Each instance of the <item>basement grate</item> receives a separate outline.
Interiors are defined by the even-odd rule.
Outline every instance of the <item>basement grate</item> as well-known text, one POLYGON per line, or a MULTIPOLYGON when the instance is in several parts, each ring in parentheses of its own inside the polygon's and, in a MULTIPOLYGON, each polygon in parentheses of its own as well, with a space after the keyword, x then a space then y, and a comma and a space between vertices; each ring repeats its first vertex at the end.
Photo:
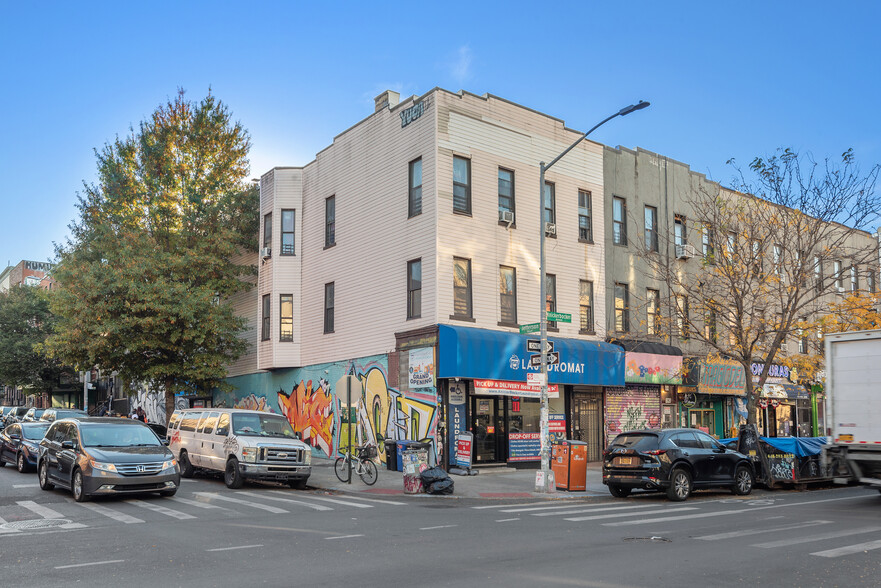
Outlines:
POLYGON ((72 523, 71 521, 66 519, 35 519, 31 520, 11 521, 0 525, 0 529, 11 530, 31 530, 58 527, 72 523))

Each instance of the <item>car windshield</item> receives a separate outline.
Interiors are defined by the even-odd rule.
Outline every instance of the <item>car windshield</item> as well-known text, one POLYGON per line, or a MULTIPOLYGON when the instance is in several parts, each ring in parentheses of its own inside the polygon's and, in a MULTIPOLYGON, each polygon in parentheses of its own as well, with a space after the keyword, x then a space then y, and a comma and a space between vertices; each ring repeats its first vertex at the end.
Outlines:
POLYGON ((611 448, 615 447, 633 449, 637 451, 656 449, 658 445, 658 436, 651 434, 623 434, 617 436, 609 446, 611 448))
POLYGON ((38 440, 43 438, 47 429, 50 427, 50 422, 45 424, 35 424, 31 426, 22 426, 23 438, 31 440, 38 440))
POLYGON ((296 435, 286 419, 278 415, 262 414, 233 414, 233 432, 237 435, 245 435, 273 437, 282 437, 295 439, 296 435))
POLYGON ((84 447, 120 447, 143 446, 157 446, 162 444, 149 427, 145 426, 122 424, 88 424, 80 427, 80 433, 84 447))

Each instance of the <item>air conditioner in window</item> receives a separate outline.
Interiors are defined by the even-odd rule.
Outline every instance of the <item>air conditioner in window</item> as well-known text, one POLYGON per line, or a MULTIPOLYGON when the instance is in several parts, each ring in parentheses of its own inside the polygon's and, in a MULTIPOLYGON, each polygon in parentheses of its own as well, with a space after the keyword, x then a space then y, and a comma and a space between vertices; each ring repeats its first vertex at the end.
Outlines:
POLYGON ((261 249, 260 254, 263 259, 267 259, 271 258, 271 248, 267 247, 265 247, 261 249))
POLYGON ((684 244, 680 245, 678 243, 675 247, 675 251, 677 259, 688 259, 696 256, 696 251, 693 245, 688 244, 684 244))
POLYGON ((514 223, 514 211, 500 210, 499 213, 499 221, 504 222, 508 224, 508 227, 514 223))
POLYGON ((546 234, 552 236, 556 236, 556 224, 554 223, 546 222, 545 225, 545 230, 546 234))

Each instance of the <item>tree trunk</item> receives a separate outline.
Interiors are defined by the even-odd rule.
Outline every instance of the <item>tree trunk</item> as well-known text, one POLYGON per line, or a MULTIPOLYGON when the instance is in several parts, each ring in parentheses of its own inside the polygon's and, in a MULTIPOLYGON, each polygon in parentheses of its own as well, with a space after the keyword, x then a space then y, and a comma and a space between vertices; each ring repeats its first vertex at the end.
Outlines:
POLYGON ((747 412, 747 424, 757 426, 756 408, 758 398, 756 394, 752 379, 751 365, 744 365, 746 377, 746 386, 747 402, 745 403, 747 412))
POLYGON ((173 389, 174 379, 171 377, 166 377, 165 382, 165 395, 166 427, 175 409, 174 388, 173 389))

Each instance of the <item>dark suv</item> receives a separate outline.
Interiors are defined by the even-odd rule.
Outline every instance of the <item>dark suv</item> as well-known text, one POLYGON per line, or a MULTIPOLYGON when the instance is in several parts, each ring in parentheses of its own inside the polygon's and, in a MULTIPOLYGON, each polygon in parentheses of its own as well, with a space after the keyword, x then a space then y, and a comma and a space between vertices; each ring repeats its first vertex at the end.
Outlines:
POLYGON ((748 495, 753 488, 754 474, 750 459, 745 455, 725 447, 709 435, 697 429, 642 430, 623 433, 617 436, 604 452, 603 467, 603 483, 607 485, 612 495, 618 497, 626 497, 635 489, 666 491, 669 500, 684 501, 696 489, 714 487, 728 487, 737 495, 748 495))
POLYGON ((164 496, 173 496, 180 485, 180 470, 173 455, 152 430, 140 421, 107 417, 55 420, 40 443, 38 467, 39 486, 44 490, 51 490, 57 485, 70 489, 76 501, 83 502, 93 495, 145 492, 158 492, 164 496))

